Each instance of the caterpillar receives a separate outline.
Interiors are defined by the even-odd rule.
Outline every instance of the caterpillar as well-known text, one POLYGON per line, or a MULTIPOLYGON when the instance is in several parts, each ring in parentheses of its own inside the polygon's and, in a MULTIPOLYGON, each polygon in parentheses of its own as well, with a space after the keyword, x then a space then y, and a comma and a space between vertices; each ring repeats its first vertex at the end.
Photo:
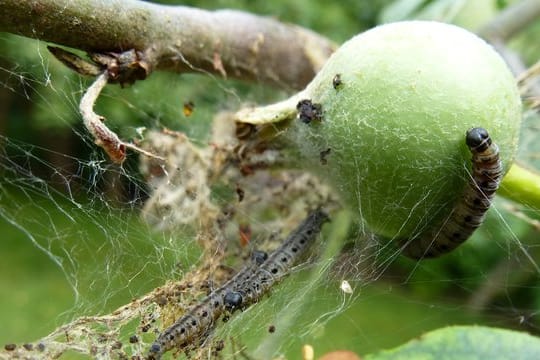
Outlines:
POLYGON ((212 328, 215 322, 221 315, 227 307, 227 295, 232 289, 236 287, 235 283, 242 282, 252 274, 258 264, 257 262, 260 257, 266 257, 257 251, 257 258, 253 254, 251 263, 245 267, 238 273, 221 287, 211 293, 179 319, 171 326, 160 334, 155 342, 151 345, 148 357, 148 359, 159 359, 163 353, 175 347, 182 348, 194 342, 198 339, 202 339, 212 328))
POLYGON ((477 228, 481 225, 490 206, 501 181, 503 174, 502 164, 499 158, 499 148, 492 140, 485 128, 477 127, 468 130, 466 134, 466 143, 472 155, 472 173, 462 196, 455 205, 451 213, 444 223, 429 230, 418 238, 401 242, 404 255, 414 259, 437 257, 451 251, 468 239, 477 228))
POLYGON ((319 209, 310 215, 296 230, 291 233, 279 248, 275 250, 267 260, 263 262, 250 277, 237 284, 239 286, 232 290, 241 296, 241 303, 230 309, 233 311, 237 309, 246 307, 256 302, 265 294, 267 290, 288 273, 289 270, 306 251, 313 242, 314 237, 319 233, 322 226, 328 219, 328 216, 319 209))
POLYGON ((328 219, 328 215, 320 209, 311 213, 284 241, 270 256, 258 250, 252 253, 250 264, 246 266, 221 287, 211 293, 168 328, 164 330, 150 347, 147 359, 152 360, 160 359, 164 353, 174 348, 181 349, 203 340, 212 329, 220 316, 225 313, 232 313, 238 309, 243 309, 256 302, 264 295, 269 288, 286 275, 288 271, 306 251, 313 242, 324 224, 328 219))

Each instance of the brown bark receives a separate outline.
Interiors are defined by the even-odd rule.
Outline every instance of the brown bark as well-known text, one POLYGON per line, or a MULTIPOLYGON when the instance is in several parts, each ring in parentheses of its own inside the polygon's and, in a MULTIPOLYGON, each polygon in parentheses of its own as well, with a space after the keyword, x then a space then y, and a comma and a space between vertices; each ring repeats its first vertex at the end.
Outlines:
POLYGON ((143 53, 153 69, 181 72, 208 72, 246 80, 259 81, 289 89, 301 89, 309 82, 335 48, 334 44, 320 35, 294 25, 280 23, 272 18, 257 16, 234 10, 207 11, 183 6, 165 6, 134 0, 3 0, 0 15, 0 30, 46 41, 94 53, 119 52, 134 49, 143 53))

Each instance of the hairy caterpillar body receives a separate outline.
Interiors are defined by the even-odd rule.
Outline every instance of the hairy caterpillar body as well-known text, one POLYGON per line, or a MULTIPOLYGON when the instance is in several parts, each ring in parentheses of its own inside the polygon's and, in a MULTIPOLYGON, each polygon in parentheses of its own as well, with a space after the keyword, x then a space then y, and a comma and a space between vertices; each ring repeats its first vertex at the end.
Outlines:
POLYGON ((327 214, 321 210, 315 210, 283 241, 285 242, 268 257, 265 252, 255 251, 252 255, 251 263, 243 269, 221 287, 214 291, 180 318, 171 326, 163 331, 151 346, 148 355, 148 359, 159 360, 164 353, 174 348, 183 348, 203 340, 213 327, 217 319, 225 312, 233 312, 238 309, 246 307, 258 301, 267 291, 270 287, 280 280, 306 251, 319 233, 323 224, 328 220, 327 214))
POLYGON ((403 254, 413 259, 436 257, 451 251, 468 239, 477 228, 481 225, 492 202, 494 195, 500 184, 503 174, 502 164, 499 158, 499 148, 491 139, 487 131, 483 128, 471 128, 466 135, 466 143, 472 154, 472 172, 463 194, 451 213, 445 220, 443 224, 438 226, 417 238, 403 242, 403 254))

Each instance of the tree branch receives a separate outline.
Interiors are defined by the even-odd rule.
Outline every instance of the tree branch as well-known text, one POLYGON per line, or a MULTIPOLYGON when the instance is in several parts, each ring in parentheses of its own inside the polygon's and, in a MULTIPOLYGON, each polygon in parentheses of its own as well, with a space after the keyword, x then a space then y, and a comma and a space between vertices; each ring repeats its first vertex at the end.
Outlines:
MULTIPOLYGON (((518 54, 509 49, 506 42, 540 18, 540 0, 522 0, 508 7, 497 15, 494 19, 481 28, 477 33, 481 37, 490 43, 504 59, 510 68, 514 75, 522 80, 530 80, 522 77, 527 68, 518 54)), ((535 82, 529 85, 530 89, 530 96, 537 96, 540 92, 540 86, 535 82)))
POLYGON ((478 35, 491 42, 504 42, 508 40, 535 21, 537 20, 540 15, 540 0, 522 0, 504 10, 494 19, 478 31, 478 35))
POLYGON ((203 71, 246 80, 256 80, 289 89, 301 89, 309 82, 335 48, 335 44, 320 35, 297 26, 282 23, 270 18, 257 16, 234 10, 207 11, 183 6, 167 6, 132 0, 3 0, 0 15, 0 30, 55 43, 93 53, 120 52, 133 49, 144 54, 144 59, 154 69, 182 72, 203 71))

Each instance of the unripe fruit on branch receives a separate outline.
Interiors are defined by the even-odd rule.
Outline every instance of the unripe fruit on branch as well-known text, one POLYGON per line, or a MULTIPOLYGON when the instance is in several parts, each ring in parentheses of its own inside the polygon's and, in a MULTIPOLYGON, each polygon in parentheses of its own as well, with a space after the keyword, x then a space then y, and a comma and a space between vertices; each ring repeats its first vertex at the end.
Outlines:
POLYGON ((466 130, 475 127, 484 127, 499 148, 504 170, 508 169, 516 153, 521 116, 521 103, 515 79, 504 62, 494 49, 472 33, 452 25, 434 22, 410 21, 379 26, 349 40, 338 49, 304 91, 281 103, 266 107, 241 111, 237 115, 238 121, 259 124, 275 123, 289 120, 289 124, 278 137, 287 140, 298 166, 314 171, 333 184, 347 204, 356 210, 370 231, 390 238, 412 238, 446 218, 460 197, 470 176, 471 154, 465 142, 466 130))

